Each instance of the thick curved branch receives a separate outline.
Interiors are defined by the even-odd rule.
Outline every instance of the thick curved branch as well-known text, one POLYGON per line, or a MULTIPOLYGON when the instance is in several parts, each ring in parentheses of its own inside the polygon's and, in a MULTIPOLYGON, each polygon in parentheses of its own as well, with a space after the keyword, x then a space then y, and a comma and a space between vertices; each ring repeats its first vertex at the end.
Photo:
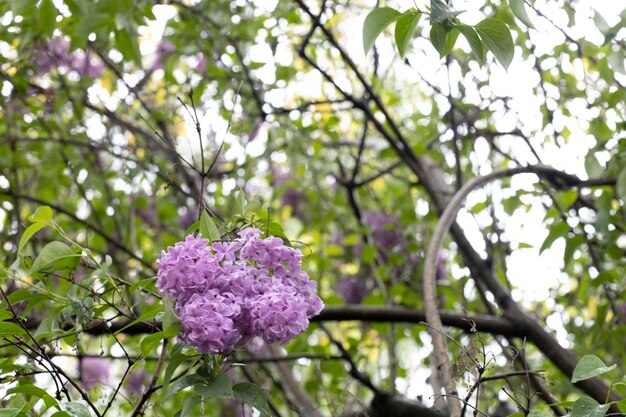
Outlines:
POLYGON ((451 372, 446 336, 443 332, 443 325, 437 304, 436 281, 436 269, 438 253, 442 247, 443 241, 464 201, 469 193, 484 184, 499 178, 511 176, 519 173, 530 172, 535 168, 519 167, 508 169, 498 170, 484 176, 474 178, 466 183, 454 196, 445 209, 437 225, 427 250, 424 271, 423 286, 426 320, 429 325, 428 331, 432 338, 436 367, 445 390, 452 417, 460 416, 461 410, 456 384, 451 372))
MULTIPOLYGON (((429 332, 433 340, 435 358, 440 377, 444 384, 445 391, 449 398, 449 402, 452 406, 452 417, 460 415, 460 408, 457 413, 456 407, 459 405, 455 382, 451 375, 446 336, 442 333, 443 325, 437 304, 436 287, 436 275, 437 255, 442 246, 444 238, 452 226, 459 211, 469 193, 485 184, 498 179, 512 176, 523 173, 534 173, 540 176, 572 181, 571 177, 552 168, 539 166, 530 166, 528 167, 519 167, 497 170, 484 176, 474 178, 467 182, 452 198, 441 216, 427 250, 425 262, 423 287, 426 318, 429 325, 429 332)), ((572 375, 570 370, 567 375, 572 375)))

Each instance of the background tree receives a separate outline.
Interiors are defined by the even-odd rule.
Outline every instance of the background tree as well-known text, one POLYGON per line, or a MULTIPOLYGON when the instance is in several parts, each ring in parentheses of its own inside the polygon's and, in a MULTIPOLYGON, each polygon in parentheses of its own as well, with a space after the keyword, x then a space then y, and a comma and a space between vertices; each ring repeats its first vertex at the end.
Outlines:
POLYGON ((511 414, 601 415, 622 410, 626 301, 623 289, 626 181, 624 127, 626 112, 625 35, 626 11, 618 5, 592 4, 588 1, 484 2, 251 1, 8 0, 0 1, 0 119, 0 247, 2 415, 104 416, 109 415, 251 415, 251 408, 281 416, 511 414), (155 284, 160 252, 198 230, 213 241, 233 239, 245 225, 255 225, 304 252, 303 267, 315 281, 326 306, 307 331, 283 347, 258 344, 224 358, 200 355, 177 340, 178 328, 170 300, 161 297, 155 284))

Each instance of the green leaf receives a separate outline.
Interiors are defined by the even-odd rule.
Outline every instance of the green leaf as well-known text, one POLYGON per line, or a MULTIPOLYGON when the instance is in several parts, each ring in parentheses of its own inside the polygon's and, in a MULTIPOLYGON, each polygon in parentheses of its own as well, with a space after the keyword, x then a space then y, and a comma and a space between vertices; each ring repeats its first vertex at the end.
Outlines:
POLYGON ((493 53, 496 58, 506 70, 512 61, 514 54, 514 46, 510 31, 506 24, 497 19, 491 18, 486 18, 475 26, 477 32, 489 50, 493 53))
POLYGON ((473 27, 465 25, 457 25, 456 27, 463 36, 465 37, 469 44, 473 55, 478 62, 483 66, 485 62, 486 51, 483 44, 480 39, 476 31, 473 27))
POLYGON ((595 25, 598 30, 604 35, 611 29, 611 26, 609 25, 601 14, 594 10, 594 14, 593 19, 595 25))
POLYGON ((30 270, 31 274, 48 271, 56 269, 73 268, 77 265, 81 255, 76 253, 67 245, 58 241, 54 241, 49 243, 43 248, 38 256, 33 263, 30 270))
POLYGON ((174 327, 165 331, 161 331, 148 336, 144 338, 141 342, 141 348, 142 354, 144 358, 149 356, 149 355, 163 339, 177 335, 179 332, 179 328, 174 327))
POLYGON ((91 417, 90 411, 85 404, 78 402, 69 402, 67 403, 62 403, 62 406, 68 414, 72 417, 91 417))
POLYGON ((578 235, 573 236, 573 237, 566 239, 566 244, 564 252, 564 266, 568 266, 571 261, 576 250, 585 242, 585 237, 578 235))
POLYGON ((363 249, 361 255, 361 259, 364 264, 369 264, 373 262, 375 260, 376 256, 376 250, 374 246, 367 244, 363 246, 363 249))
POLYGON ((605 171, 604 167, 600 163, 597 159, 595 154, 597 150, 591 148, 585 158, 585 168, 587 175, 591 178, 599 177, 603 175, 605 171))
POLYGON ((401 16, 400 12, 392 8, 386 7, 381 7, 373 10, 369 13, 365 20, 363 28, 363 47, 366 54, 373 45, 376 39, 385 28, 390 24, 395 21, 401 16))
POLYGON ((226 373, 219 373, 205 384, 194 386, 194 391, 206 399, 225 398, 233 398, 233 391, 230 380, 226 373))
POLYGON ((137 38, 135 34, 130 35, 128 30, 115 30, 115 47, 121 52, 125 59, 133 61, 136 65, 141 65, 141 55, 137 38))
POLYGON ((0 322, 0 337, 15 336, 21 336, 26 335, 26 331, 18 325, 13 323, 2 321, 4 322, 0 322))
POLYGON ((569 209, 572 205, 573 203, 577 201, 578 197, 578 191, 574 189, 572 190, 565 191, 559 194, 560 200, 562 204, 564 209, 569 209))
POLYGON ((232 387, 235 398, 248 403, 258 410, 261 414, 271 416, 272 414, 267 399, 266 393, 258 386, 249 382, 243 382, 232 387))
POLYGON ((570 382, 574 383, 594 377, 608 372, 616 368, 616 365, 614 365, 607 367, 601 359, 594 355, 585 355, 580 359, 575 368, 570 382))
POLYGON ((532 22, 528 16, 525 9, 524 0, 509 0, 509 4, 512 11, 515 16, 527 26, 530 28, 535 28, 532 22))
POLYGON ((14 15, 31 15, 36 8, 36 3, 37 5, 38 0, 12 0, 12 6, 11 10, 14 15))
POLYGON ((235 204, 236 210, 238 210, 238 215, 244 216, 245 214, 246 205, 245 194, 242 188, 241 188, 237 191, 236 196, 236 206, 235 204))
POLYGON ((162 389, 165 393, 167 391, 171 378, 176 370, 185 360, 191 357, 182 352, 185 346, 180 343, 176 343, 172 349, 168 363, 167 367, 163 376, 163 380, 162 389))
POLYGON ((28 217, 28 220, 32 222, 47 222, 52 220, 53 213, 51 208, 48 206, 39 206, 36 210, 32 215, 28 217))
POLYGON ((202 237, 209 239, 211 242, 221 240, 221 235, 219 231, 214 222, 205 209, 202 213, 200 221, 200 232, 202 235, 202 237))
POLYGON ((20 240, 18 247, 18 253, 19 255, 24 247, 36 232, 43 228, 49 225, 46 223, 39 222, 29 226, 25 231, 20 240))
MULTIPOLYGON (((532 410, 528 415, 528 417, 552 417, 552 415, 538 410, 532 410)), ((522 414, 523 416, 523 413, 522 414)))
POLYGON ((22 411, 21 407, 20 409, 16 408, 7 408, 0 410, 0 417, 16 417, 22 411))
POLYGON ((176 313, 173 299, 167 296, 162 298, 163 310, 163 314, 161 318, 163 331, 167 333, 173 332, 178 333, 180 325, 180 321, 176 313))
POLYGON ((446 3, 441 0, 431 0, 430 5, 430 20, 431 24, 440 23, 447 19, 452 18, 464 12, 462 11, 454 11, 450 10, 446 3))
POLYGON ((178 380, 174 383, 170 385, 168 390, 164 393, 163 400, 167 399, 177 394, 184 389, 194 385, 202 383, 205 379, 199 375, 193 374, 192 375, 188 375, 178 380))
POLYGON ((585 396, 580 398, 574 402, 570 416, 573 417, 600 417, 604 416, 607 412, 610 406, 609 404, 605 404, 601 405, 596 401, 589 397, 585 396))
POLYGON ((39 387, 29 384, 24 385, 19 385, 16 387, 12 388, 7 391, 7 394, 23 394, 33 396, 42 399, 45 405, 45 409, 41 410, 42 413, 49 408, 54 406, 58 404, 57 400, 52 397, 47 391, 39 387))
POLYGON ((270 221, 268 225, 267 219, 263 219, 259 222, 261 231, 267 234, 267 236, 272 236, 281 238, 287 246, 291 246, 291 243, 287 237, 282 227, 278 222, 270 221))
POLYGON ((202 400, 196 396, 191 396, 187 397, 183 405, 183 407, 180 411, 179 417, 183 417, 185 416, 195 407, 202 402, 202 400))
POLYGON ((539 252, 540 254, 545 250, 551 246, 554 242, 557 239, 564 236, 572 229, 566 222, 559 222, 552 225, 548 234, 541 247, 539 252))
POLYGON ((39 20, 39 26, 43 33, 49 35, 53 32, 56 25, 57 10, 52 0, 42 0, 39 6, 38 14, 39 20))
POLYGON ((570 408, 573 406, 574 402, 575 401, 563 401, 558 403, 548 404, 551 406, 562 407, 566 407, 570 408))
POLYGON ((416 30, 422 14, 414 9, 412 9, 403 13, 397 20, 395 28, 395 38, 397 47, 401 58, 404 57, 409 44, 416 30))
POLYGON ((155 305, 150 309, 142 314, 136 319, 131 322, 116 332, 117 333, 123 332, 124 330, 137 324, 154 318, 158 313, 163 311, 160 305, 155 305))
POLYGON ((450 53, 454 47, 455 44, 460 32, 455 28, 453 28, 447 32, 445 40, 443 47, 443 49, 441 52, 441 57, 444 57, 450 53))
POLYGON ((440 54, 440 58, 446 56, 453 48, 459 35, 459 31, 454 28, 448 31, 447 31, 442 23, 437 23, 432 25, 430 33, 430 38, 431 42, 435 48, 440 54))
POLYGON ((112 28, 113 20, 111 14, 99 13, 92 13, 87 15, 81 16, 75 29, 74 36, 78 38, 87 38, 92 33, 96 33, 103 29, 107 29, 107 31, 112 28))
POLYGON ((446 39, 447 32, 441 23, 436 23, 431 26, 430 35, 430 40, 435 49, 441 54, 444 48, 446 39))
POLYGON ((195 231, 199 229, 200 225, 200 220, 197 220, 188 227, 185 233, 187 235, 191 234, 195 231))

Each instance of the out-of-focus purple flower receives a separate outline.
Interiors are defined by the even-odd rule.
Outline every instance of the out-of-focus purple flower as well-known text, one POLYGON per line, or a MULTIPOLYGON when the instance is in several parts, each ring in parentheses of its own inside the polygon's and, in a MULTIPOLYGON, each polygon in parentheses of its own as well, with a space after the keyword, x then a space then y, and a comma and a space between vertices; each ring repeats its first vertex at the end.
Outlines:
POLYGON ((149 374, 145 370, 141 369, 134 372, 128 377, 126 385, 126 390, 129 394, 138 396, 143 394, 149 374))
POLYGON ((620 304, 615 306, 615 313, 619 316, 617 317, 620 324, 626 324, 626 303, 622 303, 620 304))
POLYGON ((301 221, 305 221, 306 217, 306 206, 311 202, 308 198, 302 191, 295 188, 289 188, 282 194, 281 198, 281 202, 283 205, 291 207, 293 215, 301 221))
POLYGON ((192 209, 188 207, 185 212, 179 215, 175 222, 183 229, 186 230, 197 220, 197 210, 192 209))
POLYGON ((229 353, 233 348, 243 346, 258 335, 269 342, 279 341, 285 343, 306 329, 310 317, 319 314, 323 307, 321 299, 317 296, 316 285, 301 268, 302 255, 300 251, 284 245, 282 239, 274 237, 261 238, 261 230, 248 227, 239 233, 239 238, 228 242, 215 242, 208 247, 208 240, 192 235, 165 251, 157 262, 158 270, 157 286, 162 293, 173 297, 177 304, 176 309, 181 321, 181 339, 204 353, 229 353))
POLYGON ((235 400, 227 400, 222 402, 221 417, 246 417, 245 408, 245 403, 235 400))
POLYGON ((35 70, 35 75, 38 76, 44 75, 56 69, 64 67, 70 62, 69 41, 64 38, 54 38, 49 40, 44 44, 38 44, 33 49, 33 57, 31 58, 31 62, 35 70))
POLYGON ((80 59, 76 61, 75 65, 72 66, 72 69, 76 71, 80 76, 94 78, 100 77, 104 71, 104 67, 102 62, 96 57, 89 53, 83 54, 82 62, 80 59))
POLYGON ((371 290, 368 286, 366 281, 363 277, 357 276, 341 276, 339 280, 338 287, 339 293, 347 304, 360 304, 364 298, 368 295, 371 290))
POLYGON ((205 74, 207 70, 207 67, 208 63, 206 58, 204 54, 200 53, 198 56, 198 59, 196 67, 196 71, 200 74, 205 74))
POLYGON ((69 41, 65 38, 52 38, 45 43, 37 45, 33 50, 32 64, 35 70, 35 75, 40 76, 45 75, 54 70, 63 69, 67 71, 75 71, 82 77, 88 77, 95 78, 101 76, 104 68, 102 62, 92 54, 88 52, 78 51, 70 52, 70 46, 69 41))
POLYGON ((395 216, 391 216, 380 212, 368 211, 363 214, 362 219, 363 223, 371 229, 375 246, 383 252, 392 250, 395 247, 406 243, 405 239, 400 232, 400 226, 398 220, 395 216))
POLYGON ((171 54, 175 52, 176 48, 172 42, 166 40, 161 42, 160 42, 156 49, 154 61, 153 65, 153 69, 155 70, 164 68, 166 60, 171 54))
POLYGON ((310 202, 309 198, 300 190, 296 187, 299 185, 299 181, 296 179, 288 172, 283 171, 277 168, 274 173, 274 185, 277 187, 281 187, 286 190, 281 194, 281 202, 283 205, 291 207, 293 215, 302 221, 306 221, 306 211, 307 206, 310 202))
POLYGON ((143 208, 135 208, 135 215, 141 219, 144 223, 151 227, 156 227, 158 224, 158 216, 155 209, 153 207, 143 208))
POLYGON ((80 360, 79 365, 79 374, 84 388, 88 390, 90 389, 99 383, 106 385, 108 383, 110 375, 110 362, 103 358, 93 357, 85 357, 80 360))

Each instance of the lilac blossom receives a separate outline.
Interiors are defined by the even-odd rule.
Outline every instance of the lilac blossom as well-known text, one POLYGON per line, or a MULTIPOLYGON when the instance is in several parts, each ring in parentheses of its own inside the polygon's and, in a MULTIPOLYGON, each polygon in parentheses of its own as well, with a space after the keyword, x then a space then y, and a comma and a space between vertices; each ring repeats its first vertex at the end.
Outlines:
POLYGON ((618 322, 622 324, 626 324, 626 302, 615 306, 615 312, 618 316, 618 322))
POLYGON ((128 377, 126 385, 126 390, 129 394, 138 396, 143 394, 144 390, 146 386, 146 382, 149 375, 145 370, 141 369, 134 372, 128 377))
POLYGON ((95 78, 101 76, 104 70, 102 62, 89 52, 77 51, 71 52, 69 41, 64 38, 54 38, 49 40, 44 44, 37 45, 33 50, 32 64, 35 70, 35 75, 40 76, 45 75, 54 70, 62 69, 66 71, 74 71, 83 77, 88 77, 95 78))
POLYGON ((94 78, 100 77, 104 73, 104 68, 103 63, 92 54, 87 52, 88 53, 83 53, 81 59, 81 54, 78 54, 78 58, 70 68, 75 71, 81 76, 85 77, 94 78))
POLYGON ((400 226, 397 218, 383 213, 371 211, 368 211, 363 214, 362 220, 364 224, 370 228, 375 246, 383 251, 388 251, 397 246, 405 244, 406 242, 400 231, 400 226))
POLYGON ((306 207, 310 201, 306 195, 301 191, 297 189, 293 188, 289 188, 282 194, 281 198, 281 202, 283 205, 291 207, 293 215, 300 220, 304 221, 306 217, 306 207))
POLYGON ((175 45, 171 42, 166 40, 159 43, 156 50, 155 55, 153 66, 153 70, 163 69, 165 65, 167 57, 176 51, 175 45))
POLYGON ((99 383, 107 385, 110 375, 110 365, 108 361, 102 358, 96 357, 85 357, 80 360, 79 369, 80 378, 85 389, 89 390, 99 383))
POLYGON ((276 169, 274 173, 274 182, 276 187, 283 186, 285 189, 281 196, 281 203, 285 206, 291 207, 293 215, 301 221, 305 221, 306 217, 307 206, 310 202, 309 198, 300 190, 296 188, 298 183, 297 179, 294 179, 291 173, 276 169), (289 186, 291 182, 294 186, 289 186))
POLYGON ((265 341, 269 343, 278 342, 284 344, 290 341, 292 338, 301 333, 306 329, 309 323, 308 316, 308 310, 309 306, 304 297, 299 296, 295 288, 291 287, 279 287, 268 293, 262 295, 256 299, 250 311, 250 318, 253 332, 262 336, 265 341))
POLYGON ((195 293, 190 300, 178 308, 178 312, 181 322, 181 340, 190 345, 194 346, 202 353, 219 353, 229 351, 241 338, 241 333, 236 323, 242 319, 242 313, 241 306, 235 296, 229 293, 221 295, 218 290, 212 289, 202 295, 195 293))
POLYGON ((338 291, 346 303, 351 304, 360 304, 365 297, 369 294, 370 290, 365 279, 359 276, 341 276, 338 285, 338 291))
POLYGON ((164 251, 157 262, 158 270, 157 286, 161 293, 173 297, 176 302, 176 310, 181 321, 181 339, 204 353, 229 353, 233 348, 243 346, 258 335, 268 342, 287 342, 307 328, 310 317, 319 314, 324 305, 317 295, 316 285, 301 268, 302 255, 300 251, 285 245, 281 238, 273 237, 261 238, 261 230, 254 228, 246 228, 239 233, 239 238, 231 241, 214 242, 210 247, 207 239, 192 235, 164 251))
POLYGON ((208 62, 204 54, 200 53, 197 58, 196 71, 201 74, 205 74, 207 70, 208 66, 208 62))
POLYGON ((44 75, 58 68, 66 67, 70 58, 69 43, 67 39, 63 38, 54 38, 49 40, 44 44, 38 44, 33 49, 33 57, 31 58, 31 62, 35 70, 35 75, 39 76, 44 75))

